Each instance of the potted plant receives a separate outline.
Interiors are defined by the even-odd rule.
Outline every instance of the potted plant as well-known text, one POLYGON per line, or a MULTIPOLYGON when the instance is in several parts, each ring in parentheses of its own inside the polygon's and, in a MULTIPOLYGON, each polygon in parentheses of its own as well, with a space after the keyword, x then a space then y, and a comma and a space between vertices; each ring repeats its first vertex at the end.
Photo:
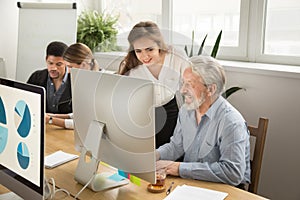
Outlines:
MULTIPOLYGON (((216 58, 217 53, 218 51, 221 38, 222 34, 222 29, 219 33, 214 45, 211 53, 211 57, 216 58)), ((234 93, 242 89, 244 90, 246 89, 236 86, 235 86, 226 90, 222 95, 225 98, 227 98, 234 93)), ((194 51, 193 53, 194 45, 194 31, 192 31, 192 40, 190 52, 188 52, 188 49, 186 44, 184 48, 184 49, 187 55, 190 57, 194 56, 194 51)), ((197 55, 201 55, 203 51, 204 45, 208 34, 206 34, 201 44, 197 53, 197 55)))
POLYGON ((99 13, 95 10, 91 11, 87 10, 82 12, 78 18, 77 23, 77 41, 86 44, 93 52, 98 51, 113 51, 118 50, 116 43, 116 37, 117 33, 116 24, 119 17, 110 15, 105 13, 99 13))

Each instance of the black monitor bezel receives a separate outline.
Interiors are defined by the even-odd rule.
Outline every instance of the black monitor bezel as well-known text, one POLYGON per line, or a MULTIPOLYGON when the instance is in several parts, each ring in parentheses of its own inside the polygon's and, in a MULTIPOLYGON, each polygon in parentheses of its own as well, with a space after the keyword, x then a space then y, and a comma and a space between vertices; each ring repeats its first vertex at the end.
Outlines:
MULTIPOLYGON (((37 86, 12 80, 1 78, 0 79, 0 85, 4 85, 10 87, 27 91, 36 93, 41 95, 40 101, 41 109, 41 122, 40 131, 41 135, 40 140, 41 138, 40 145, 41 145, 40 150, 40 159, 41 165, 39 173, 40 173, 40 186, 35 185, 35 184, 23 177, 17 174, 4 166, 0 164, 0 170, 3 174, 4 173, 19 182, 25 185, 30 189, 37 192, 38 193, 43 196, 44 192, 44 153, 45 139, 44 141, 45 125, 44 121, 45 117, 45 92, 44 88, 37 86)), ((3 185, 6 186, 10 190, 9 185, 3 185)), ((2 182, 0 179, 0 184, 2 184, 2 182)))

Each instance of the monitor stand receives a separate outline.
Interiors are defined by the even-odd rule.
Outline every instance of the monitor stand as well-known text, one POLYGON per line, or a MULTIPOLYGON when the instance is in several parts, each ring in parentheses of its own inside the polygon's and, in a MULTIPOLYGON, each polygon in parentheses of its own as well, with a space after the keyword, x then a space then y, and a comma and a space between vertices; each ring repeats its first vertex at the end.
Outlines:
POLYGON ((105 172, 97 173, 99 164, 100 163, 99 154, 100 145, 105 124, 97 121, 92 121, 89 127, 87 135, 84 142, 84 146, 81 148, 81 152, 79 157, 79 161, 75 173, 75 180, 83 185, 89 184, 88 185, 89 188, 96 192, 111 188, 113 188, 125 185, 129 183, 129 180, 125 178, 119 182, 109 178, 109 177, 114 174, 105 172), (87 160, 87 158, 88 157, 91 159, 87 160))

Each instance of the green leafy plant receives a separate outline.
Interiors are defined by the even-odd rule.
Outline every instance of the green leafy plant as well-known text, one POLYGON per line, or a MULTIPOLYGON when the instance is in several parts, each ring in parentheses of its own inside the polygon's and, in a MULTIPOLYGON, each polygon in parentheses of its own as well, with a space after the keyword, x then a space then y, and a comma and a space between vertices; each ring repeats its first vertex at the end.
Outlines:
MULTIPOLYGON (((219 33, 214 45, 211 53, 211 57, 215 58, 217 54, 219 48, 219 44, 221 40, 222 33, 222 29, 219 33)), ((187 55, 190 57, 194 56, 194 51, 193 53, 194 47, 194 31, 192 31, 192 40, 190 52, 188 52, 188 48, 186 44, 184 48, 184 49, 187 55)), ((208 35, 209 34, 206 34, 199 48, 197 55, 201 55, 203 52, 204 47, 206 39, 208 35)))
POLYGON ((96 11, 92 11, 86 10, 81 13, 77 20, 77 41, 86 44, 93 51, 111 51, 118 50, 116 43, 116 36, 118 32, 115 26, 119 17, 117 16, 112 16, 105 13, 99 13, 96 11))
POLYGON ((246 89, 237 86, 233 86, 235 87, 232 87, 226 90, 222 95, 223 97, 227 99, 229 96, 236 92, 240 90, 244 90, 246 89))
MULTIPOLYGON (((222 29, 219 33, 214 45, 211 53, 211 57, 216 58, 219 47, 220 41, 221 41, 222 33, 222 29)), ((230 96, 234 93, 240 90, 244 90, 246 89, 236 86, 235 86, 226 90, 222 95, 224 98, 228 98, 230 96)), ((184 48, 184 49, 187 55, 190 57, 194 56, 194 51, 193 53, 194 47, 194 31, 192 31, 192 40, 190 52, 188 52, 188 48, 186 44, 184 48)), ((204 47, 206 39, 208 34, 206 34, 201 44, 197 53, 197 55, 201 55, 203 52, 204 47)))

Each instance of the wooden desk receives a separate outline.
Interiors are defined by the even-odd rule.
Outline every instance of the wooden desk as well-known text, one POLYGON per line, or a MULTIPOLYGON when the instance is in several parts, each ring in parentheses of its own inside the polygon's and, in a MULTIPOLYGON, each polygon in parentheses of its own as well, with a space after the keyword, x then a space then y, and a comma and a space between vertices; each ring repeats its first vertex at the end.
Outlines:
MULTIPOLYGON (((160 200, 166 197, 166 193, 151 193, 147 191, 148 182, 141 180, 141 186, 138 186, 132 183, 121 187, 96 193, 87 188, 83 191, 79 197, 81 199, 116 199, 120 200, 137 199, 142 199, 146 200, 149 199, 154 200, 158 199, 160 200)), ((266 199, 259 196, 226 184, 208 182, 204 181, 193 180, 176 177, 168 176, 166 180, 166 185, 168 186, 174 181, 173 189, 178 185, 183 185, 183 184, 211 189, 228 193, 226 200, 238 200, 245 199, 249 200, 266 199)), ((62 150, 66 152, 78 154, 78 153, 74 148, 74 139, 72 130, 65 130, 51 126, 47 126, 46 131, 46 154, 52 153, 58 150, 62 150)), ((57 187, 66 189, 74 196, 80 191, 83 186, 74 180, 74 174, 78 160, 75 160, 55 168, 46 170, 46 174, 47 178, 54 177, 57 187)), ((100 171, 111 171, 112 169, 102 165, 100 165, 100 171)))
MULTIPOLYGON (((86 200, 100 199, 135 200, 143 199, 144 200, 161 200, 166 197, 165 192, 161 193, 151 193, 147 191, 148 182, 141 180, 141 186, 138 186, 132 183, 121 187, 96 193, 87 188, 80 194, 79 199, 86 200)), ((184 179, 177 177, 168 176, 166 179, 166 185, 169 186, 171 182, 174 182, 174 188, 178 185, 183 185, 183 184, 205 188, 229 193, 225 200, 239 200, 243 199, 252 200, 266 199, 262 197, 237 188, 229 185, 196 180, 184 179)), ((70 153, 79 154, 74 147, 74 135, 73 130, 66 130, 53 126, 47 125, 46 130, 46 143, 45 154, 48 155, 56 151, 61 150, 70 153)), ((52 169, 45 169, 46 178, 54 178, 57 188, 63 188, 69 191, 73 197, 81 190, 83 186, 74 180, 74 173, 77 165, 78 159, 52 169)), ((100 165, 99 171, 112 171, 112 169, 102 165, 100 165)), ((72 197, 66 198, 63 195, 59 193, 59 197, 55 199, 72 199, 72 197)), ((2 186, 0 186, 0 194, 8 191, 2 186)))

